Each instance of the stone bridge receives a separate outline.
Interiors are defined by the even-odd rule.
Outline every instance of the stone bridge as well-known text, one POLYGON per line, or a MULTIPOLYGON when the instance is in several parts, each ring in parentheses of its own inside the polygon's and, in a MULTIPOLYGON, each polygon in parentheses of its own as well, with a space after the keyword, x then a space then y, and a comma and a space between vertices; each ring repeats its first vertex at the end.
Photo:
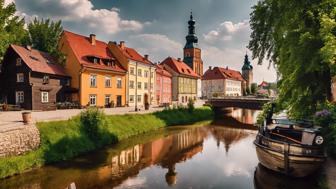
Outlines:
POLYGON ((226 97, 214 98, 206 100, 206 104, 209 105, 211 105, 212 108, 216 110, 217 109, 227 108, 231 107, 247 109, 260 110, 261 110, 263 105, 274 100, 273 98, 262 98, 254 97, 250 96, 252 97, 226 97))

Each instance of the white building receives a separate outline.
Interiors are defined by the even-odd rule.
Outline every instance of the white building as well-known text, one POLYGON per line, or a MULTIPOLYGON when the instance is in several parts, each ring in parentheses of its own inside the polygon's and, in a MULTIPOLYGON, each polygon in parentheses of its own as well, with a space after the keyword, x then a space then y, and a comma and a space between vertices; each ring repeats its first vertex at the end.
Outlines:
POLYGON ((202 78, 202 96, 209 99, 209 98, 227 96, 242 96, 243 94, 243 90, 246 82, 239 71, 231 70, 227 68, 215 67, 212 69, 210 66, 209 68, 204 74, 202 78))

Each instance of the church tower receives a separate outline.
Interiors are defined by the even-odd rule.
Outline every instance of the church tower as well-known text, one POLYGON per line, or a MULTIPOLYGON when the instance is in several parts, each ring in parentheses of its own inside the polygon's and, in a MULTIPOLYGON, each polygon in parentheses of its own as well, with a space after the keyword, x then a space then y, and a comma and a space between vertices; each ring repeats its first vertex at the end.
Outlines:
POLYGON ((203 62, 201 58, 201 50, 202 49, 198 48, 198 39, 196 35, 195 34, 195 23, 196 23, 193 17, 193 16, 191 12, 190 19, 188 22, 188 34, 186 37, 186 43, 184 47, 184 57, 183 61, 191 68, 192 68, 194 72, 201 76, 203 75, 203 62))
POLYGON ((251 85, 253 81, 253 65, 252 67, 251 63, 248 58, 248 56, 246 53, 245 57, 244 64, 242 68, 242 75, 243 77, 246 81, 246 90, 252 91, 251 90, 251 85))

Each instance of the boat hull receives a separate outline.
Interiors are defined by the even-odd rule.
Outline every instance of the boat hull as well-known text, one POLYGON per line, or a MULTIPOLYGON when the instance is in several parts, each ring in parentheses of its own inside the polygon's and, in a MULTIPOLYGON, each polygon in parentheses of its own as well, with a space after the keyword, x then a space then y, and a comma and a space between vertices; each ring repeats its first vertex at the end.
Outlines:
POLYGON ((281 153, 265 147, 256 143, 256 150, 258 159, 263 166, 271 170, 295 177, 305 177, 313 173, 321 167, 326 158, 324 157, 312 157, 296 155, 288 155, 286 160, 285 153, 281 153))

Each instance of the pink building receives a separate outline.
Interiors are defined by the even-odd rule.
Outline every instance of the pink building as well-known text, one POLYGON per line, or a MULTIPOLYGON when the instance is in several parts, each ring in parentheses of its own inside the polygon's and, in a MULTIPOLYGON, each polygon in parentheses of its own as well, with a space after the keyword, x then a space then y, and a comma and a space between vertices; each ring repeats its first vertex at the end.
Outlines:
POLYGON ((171 104, 172 100, 171 98, 172 96, 172 76, 168 71, 164 69, 162 65, 156 65, 156 98, 157 104, 161 106, 167 104, 171 104))

